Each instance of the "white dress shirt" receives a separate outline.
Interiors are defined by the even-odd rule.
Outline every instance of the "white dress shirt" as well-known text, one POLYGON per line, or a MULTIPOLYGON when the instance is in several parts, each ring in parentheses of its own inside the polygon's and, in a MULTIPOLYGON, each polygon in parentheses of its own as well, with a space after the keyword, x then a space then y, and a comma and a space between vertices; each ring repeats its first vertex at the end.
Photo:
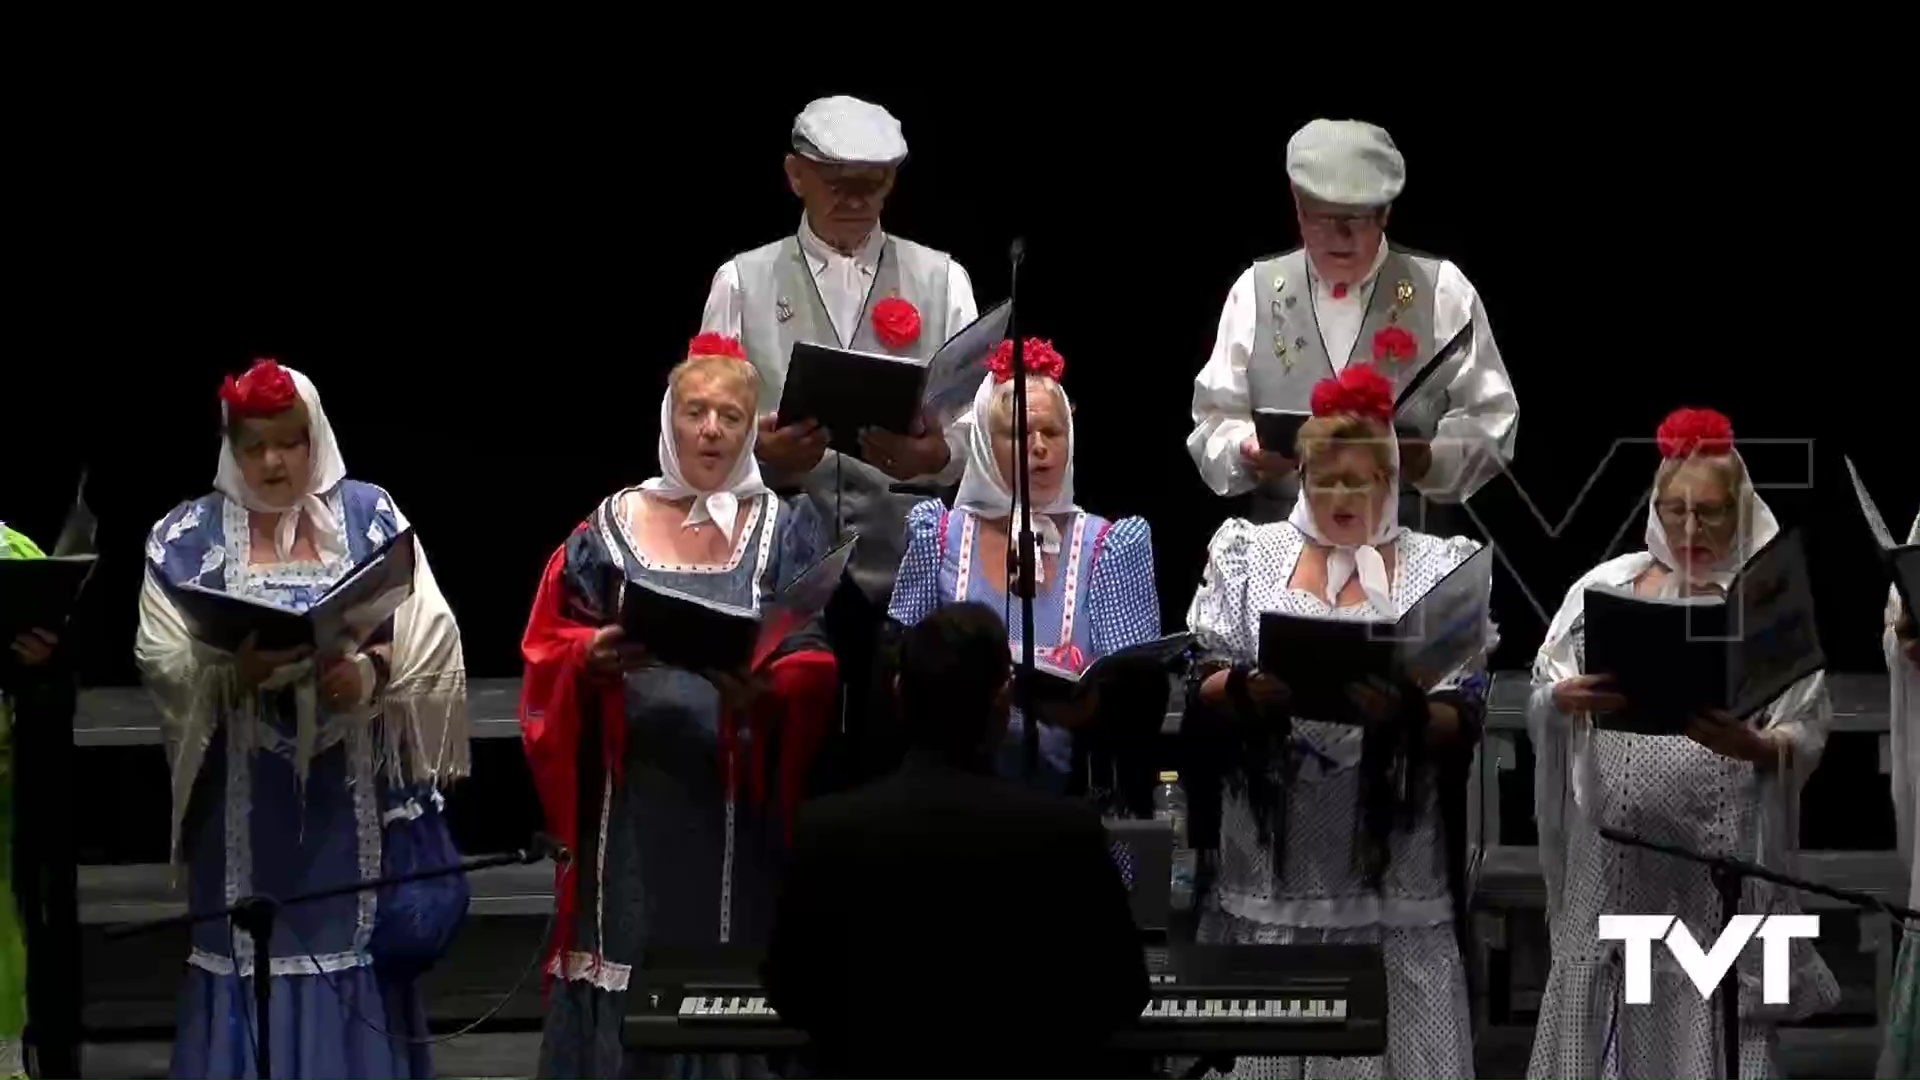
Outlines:
MULTIPOLYGON (((843 346, 856 335, 859 319, 870 293, 884 244, 884 233, 877 227, 851 256, 840 253, 815 234, 803 214, 797 237, 835 331, 843 346)), ((737 264, 731 259, 716 272, 702 313, 701 330, 738 338, 743 334, 743 295, 737 264)), ((949 259, 946 326, 951 335, 976 320, 978 312, 970 278, 958 260, 949 259)), ((947 484, 956 482, 964 468, 971 411, 970 405, 955 416, 942 418, 949 451, 949 465, 937 475, 915 479, 947 484)), ((778 402, 761 402, 764 412, 773 412, 778 402)))
MULTIPOLYGON (((1432 466, 1415 487, 1439 501, 1463 501, 1510 460, 1519 407, 1476 289, 1454 263, 1442 260, 1437 274, 1433 333, 1436 342, 1446 343, 1471 320, 1475 328, 1457 373, 1448 386, 1449 406, 1431 443, 1432 466)), ((1204 482, 1219 496, 1245 494, 1256 486, 1240 455, 1240 444, 1255 435, 1247 367, 1254 353, 1257 321, 1255 272, 1250 265, 1234 283, 1224 307, 1212 355, 1195 380, 1192 411, 1196 426, 1186 443, 1204 482)), ((1368 276, 1336 300, 1331 285, 1309 267, 1310 295, 1326 351, 1337 372, 1345 367, 1364 324, 1373 289, 1388 250, 1384 239, 1368 276)))

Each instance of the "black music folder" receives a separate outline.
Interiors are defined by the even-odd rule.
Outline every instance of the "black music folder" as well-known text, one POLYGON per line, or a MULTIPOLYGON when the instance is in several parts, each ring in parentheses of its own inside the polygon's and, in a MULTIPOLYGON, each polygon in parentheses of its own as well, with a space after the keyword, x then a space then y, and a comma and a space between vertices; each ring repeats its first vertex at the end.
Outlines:
MULTIPOLYGON (((1175 670, 1192 648, 1193 635, 1188 632, 1179 632, 1125 647, 1095 660, 1076 674, 1035 655, 1033 698, 1038 705, 1068 701, 1084 692, 1142 673, 1166 674, 1175 670)), ((1016 647, 1016 662, 1020 654, 1016 647)))
POLYGON ((1817 632, 1810 575, 1798 532, 1781 533, 1746 563, 1722 597, 1650 597, 1633 594, 1632 586, 1587 588, 1585 595, 1585 671, 1609 674, 1629 705, 1625 710, 1597 715, 1594 722, 1604 729, 1651 735, 1678 735, 1701 709, 1721 709, 1745 720, 1772 702, 1795 683, 1827 666, 1817 632))
POLYGON ((32 559, 0 558, 0 652, 6 651, 17 636, 35 629, 57 632, 64 626, 96 564, 94 555, 70 555, 32 559))
POLYGON ((696 671, 736 671, 759 666, 790 631, 824 610, 844 575, 857 538, 848 537, 786 585, 766 606, 764 612, 688 594, 646 579, 629 579, 623 591, 620 622, 628 640, 644 645, 651 658, 665 665, 696 671))
POLYGON ((911 433, 920 415, 928 370, 921 360, 857 351, 802 342, 794 344, 776 422, 782 426, 813 419, 831 432, 830 449, 856 457, 860 454, 859 432, 864 428, 875 428, 899 434, 911 433))
POLYGON ((1256 409, 1252 415, 1260 448, 1263 452, 1277 453, 1289 458, 1297 457, 1297 439, 1300 428, 1312 416, 1311 412, 1297 412, 1274 409, 1256 409))
POLYGON ((191 636, 205 645, 230 653, 238 652, 249 635, 255 636, 255 647, 270 652, 307 647, 323 650, 358 648, 412 595, 417 552, 411 527, 393 537, 324 593, 305 613, 258 598, 231 594, 189 582, 171 593, 191 636))
POLYGON ((1853 484, 1857 500, 1876 542, 1885 569, 1899 595, 1910 618, 1920 619, 1920 544, 1899 542, 1889 530, 1877 505, 1868 493, 1856 467, 1850 458, 1844 458, 1853 484))
POLYGON ((1348 689, 1373 677, 1409 680, 1428 691, 1473 659, 1486 645, 1493 549, 1483 546, 1428 590, 1396 620, 1363 619, 1270 612, 1262 613, 1258 649, 1260 670, 1283 681, 1291 692, 1291 711, 1295 716, 1340 723, 1361 723, 1348 689))

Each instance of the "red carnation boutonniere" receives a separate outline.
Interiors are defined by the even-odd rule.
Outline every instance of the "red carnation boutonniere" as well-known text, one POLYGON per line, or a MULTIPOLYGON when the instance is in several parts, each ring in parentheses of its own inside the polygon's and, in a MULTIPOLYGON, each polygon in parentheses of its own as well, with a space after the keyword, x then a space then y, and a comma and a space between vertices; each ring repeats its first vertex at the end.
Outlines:
POLYGON ((1372 352, 1374 361, 1390 363, 1400 363, 1411 360, 1416 354, 1418 345, 1413 335, 1401 326, 1389 325, 1377 330, 1372 339, 1372 352))
POLYGON ((871 321, 876 334, 883 345, 890 349, 903 349, 912 345, 920 337, 921 325, 920 314, 911 302, 899 297, 887 297, 875 305, 871 314, 871 321))

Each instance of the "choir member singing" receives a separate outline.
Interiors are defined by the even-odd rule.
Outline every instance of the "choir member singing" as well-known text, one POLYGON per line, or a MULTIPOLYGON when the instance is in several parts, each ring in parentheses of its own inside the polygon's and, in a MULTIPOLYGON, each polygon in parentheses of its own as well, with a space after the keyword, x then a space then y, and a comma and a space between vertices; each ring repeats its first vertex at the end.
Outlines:
MULTIPOLYGON (((1065 361, 1047 340, 1029 339, 1022 353, 1027 370, 1027 460, 1036 540, 1034 610, 1037 655, 1052 665, 1077 673, 1102 656, 1158 636, 1160 624, 1149 524, 1139 516, 1110 521, 1082 510, 1074 501, 1073 410, 1061 383, 1065 361)), ((1001 609, 1017 651, 1023 630, 1008 555, 1021 521, 1013 492, 1017 452, 1013 442, 1012 342, 1002 340, 988 361, 989 372, 973 399, 963 477, 952 511, 936 499, 919 503, 907 516, 907 548, 888 614, 900 624, 914 625, 945 603, 981 599, 1001 609)), ((1064 790, 1074 761, 1073 733, 1063 726, 1043 722, 1040 737, 1045 786, 1064 790)), ((1024 718, 1016 715, 997 763, 1003 775, 1021 776, 1024 718)))
MULTIPOLYGON (((59 640, 55 631, 36 627, 17 635, 9 644, 11 657, 0 657, 0 708, 0 1078, 26 1077, 22 1040, 27 1018, 27 953, 13 881, 14 818, 13 699, 48 668, 59 640)), ((43 559, 44 553, 26 536, 0 523, 0 559, 43 559)))
POLYGON ((1200 941, 1219 944, 1376 943, 1382 947, 1387 983, 1387 1046, 1383 1059, 1238 1059, 1235 1076, 1465 1077, 1474 1074, 1469 1006, 1458 933, 1463 913, 1464 777, 1485 708, 1485 657, 1497 635, 1484 626, 1479 654, 1426 690, 1406 679, 1382 677, 1351 689, 1362 723, 1292 714, 1289 687, 1257 666, 1263 612, 1393 620, 1479 548, 1472 540, 1427 535, 1401 526, 1397 513, 1398 455, 1391 425, 1392 385, 1369 365, 1355 364, 1316 386, 1296 444, 1304 494, 1284 522, 1262 525, 1231 519, 1218 530, 1187 619, 1210 658, 1196 667, 1197 688, 1184 730, 1217 778, 1216 795, 1195 791, 1196 806, 1210 798, 1220 799, 1217 873, 1203 906, 1200 941))
POLYGON ((793 344, 810 343, 926 361, 947 339, 976 319, 977 308, 969 276, 952 256, 885 231, 880 216, 908 152, 899 121, 881 106, 841 95, 812 101, 796 116, 784 165, 788 185, 804 206, 796 233, 736 256, 719 268, 711 284, 700 329, 739 338, 761 381, 759 429, 755 449, 769 485, 783 493, 804 490, 836 531, 859 533, 849 586, 830 611, 828 623, 848 690, 846 727, 858 739, 876 689, 870 665, 900 562, 903 521, 915 502, 958 478, 968 447, 965 416, 925 416, 917 434, 899 435, 879 430, 862 433, 858 458, 827 450, 829 433, 811 421, 775 425, 793 344), (905 481, 923 489, 919 494, 895 489, 905 481))
POLYGON ((560 982, 551 990, 538 1074, 548 1077, 739 1075, 766 1062, 733 1060, 625 1061, 621 1041, 624 995, 646 945, 763 944, 771 916, 773 879, 785 849, 787 817, 774 810, 797 802, 802 770, 830 719, 835 685, 834 661, 811 626, 797 627, 756 672, 671 666, 649 658, 670 643, 627 638, 622 628, 623 597, 642 582, 736 609, 760 611, 774 593, 815 562, 827 538, 809 502, 778 499, 762 482, 754 451, 761 382, 733 339, 702 333, 672 372, 660 411, 659 476, 606 498, 550 558, 521 645, 526 664, 520 708, 524 739, 550 833, 578 856, 556 879, 560 927, 548 972, 560 982))
MULTIPOLYGON (((1911 873, 1907 907, 1920 906, 1920 851, 1916 850, 1915 831, 1920 825, 1920 631, 1916 631, 1916 613, 1906 609, 1897 591, 1889 590, 1884 645, 1890 676, 1890 726, 1893 766, 1893 790, 1900 849, 1911 873)), ((1883 1014, 1887 1017, 1886 1037, 1878 1072, 1883 1078, 1920 1076, 1920 927, 1904 926, 1891 997, 1883 1014)), ((1920 516, 1916 516, 1906 542, 1920 544, 1920 516)))
POLYGON ((897 773, 859 789, 819 799, 803 809, 764 970, 769 999, 785 1021, 808 1032, 817 1053, 814 1076, 1035 1077, 1144 1075, 1104 1052, 1111 1034, 1138 1017, 1148 998, 1147 972, 1122 881, 1097 814, 1084 804, 1017 786, 990 775, 994 747, 1003 742, 1010 709, 1010 654, 998 612, 978 601, 948 604, 905 632, 896 687, 913 750, 897 773), (876 894, 897 883, 911 893, 901 902, 873 902, 876 894))
MULTIPOLYGON (((374 878, 390 866, 390 830, 413 830, 436 789, 467 770, 466 681, 459 631, 417 543, 411 595, 363 646, 321 641, 317 650, 267 651, 250 638, 233 654, 193 639, 180 605, 190 585, 303 610, 409 525, 390 495, 378 486, 349 479, 319 396, 306 375, 263 359, 221 389, 224 431, 214 492, 182 504, 161 518, 149 535, 135 656, 161 717, 172 775, 174 845, 187 864, 189 908, 213 912, 255 893, 285 898, 374 878)), ((412 930, 451 934, 450 926, 405 925, 428 909, 390 907, 422 893, 348 894, 282 910, 267 958, 220 919, 196 925, 180 998, 172 1067, 174 1077, 258 1077, 249 983, 262 963, 272 979, 272 1076, 433 1077, 424 1014, 411 972, 386 950, 412 930)), ((437 915, 454 925, 464 912, 465 896, 437 915)))
MULTIPOLYGON (((1628 705, 1606 672, 1587 671, 1586 594, 1589 587, 1626 588, 1647 597, 1723 596, 1740 568, 1780 531, 1774 516, 1753 488, 1726 417, 1710 410, 1681 409, 1662 422, 1657 437, 1661 455, 1646 516, 1645 549, 1597 565, 1571 586, 1534 661, 1528 720, 1536 758, 1536 812, 1552 939, 1552 967, 1541 1005, 1529 1076, 1720 1076, 1725 1061, 1718 1001, 1703 996, 1671 959, 1654 961, 1650 1007, 1624 1004, 1620 943, 1596 938, 1601 913, 1672 914, 1701 936, 1722 925, 1722 901, 1706 867, 1604 839, 1602 825, 1707 854, 1724 855, 1784 870, 1797 836, 1799 789, 1820 758, 1833 717, 1822 672, 1796 682, 1747 723, 1721 712, 1702 712, 1681 735, 1643 735, 1597 728, 1594 717, 1628 705)), ((1838 988, 1808 941, 1795 940, 1788 1006, 1762 1005, 1758 941, 1739 960, 1740 1077, 1778 1077, 1774 1024, 1832 1005, 1838 988)), ((1778 914, 1796 911, 1794 893, 1763 882, 1748 881, 1740 910, 1778 914)))
MULTIPOLYGON (((1300 128, 1287 144, 1286 166, 1302 247, 1255 263, 1238 276, 1224 306, 1212 355, 1195 380, 1188 450, 1208 487, 1223 497, 1253 492, 1255 521, 1282 521, 1298 493, 1297 461, 1287 446, 1261 446, 1253 417, 1258 410, 1304 413, 1315 381, 1369 359, 1403 392, 1436 357, 1446 363, 1430 377, 1440 381, 1435 415, 1416 425, 1430 440, 1402 431, 1402 520, 1419 523, 1423 514, 1448 512, 1421 503, 1415 492, 1440 505, 1462 503, 1511 458, 1519 407, 1477 290, 1453 262, 1392 246, 1384 236, 1393 205, 1405 183, 1405 162, 1386 131, 1369 123, 1319 119, 1300 128)), ((1457 512, 1444 518, 1450 529, 1461 528, 1457 512)))

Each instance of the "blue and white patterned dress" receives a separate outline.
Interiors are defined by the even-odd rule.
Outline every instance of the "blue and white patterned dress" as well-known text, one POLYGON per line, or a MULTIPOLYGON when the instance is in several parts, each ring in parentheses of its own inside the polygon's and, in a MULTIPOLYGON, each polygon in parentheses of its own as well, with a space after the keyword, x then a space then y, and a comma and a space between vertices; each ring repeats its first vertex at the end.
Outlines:
MULTIPOLYGON (((1382 945, 1387 982, 1388 1045, 1384 1058, 1239 1058, 1233 1075, 1238 1078, 1365 1077, 1471 1077, 1474 1068, 1465 970, 1456 940, 1438 787, 1430 770, 1421 776, 1414 820, 1391 834, 1388 863, 1378 888, 1369 883, 1355 854, 1364 831, 1359 809, 1363 731, 1358 727, 1297 717, 1292 721, 1291 770, 1276 761, 1271 770, 1285 807, 1284 863, 1276 868, 1270 847, 1261 840, 1249 792, 1230 784, 1223 790, 1218 877, 1202 914, 1199 937, 1202 942, 1240 944, 1375 943, 1382 945)), ((1322 597, 1288 586, 1306 540, 1290 522, 1259 525, 1236 519, 1223 524, 1211 544, 1208 569, 1187 617, 1201 647, 1214 655, 1249 661, 1257 657, 1261 613, 1268 611, 1351 618, 1395 618, 1478 548, 1474 541, 1403 531, 1395 541, 1390 594, 1397 611, 1377 612, 1370 601, 1331 609, 1322 597)), ((1487 684, 1483 656, 1441 685, 1483 699, 1487 684)))
MULTIPOLYGON (((1062 552, 1052 579, 1041 582, 1034 599, 1036 653, 1074 671, 1118 650, 1160 635, 1160 614, 1154 576, 1150 526, 1143 518, 1131 517, 1111 522, 1083 511, 1060 516, 1062 552)), ((950 511, 936 499, 916 505, 906 518, 907 544, 889 609, 890 617, 906 626, 916 624, 944 603, 971 600, 1002 605, 1016 657, 1022 649, 1021 624, 1007 595, 1005 550, 979 543, 979 518, 965 510, 950 511)), ((1062 788, 1073 765, 1072 732, 1043 724, 1040 737, 1047 786, 1062 788)), ((1016 711, 995 767, 1002 776, 1021 777, 1023 719, 1016 711)))
MULTIPOLYGON (((304 786, 297 774, 294 688, 260 691, 258 719, 217 699, 203 726, 169 733, 169 756, 178 764, 203 752, 180 823, 191 910, 218 910, 250 895, 290 896, 380 876, 383 816, 393 798, 379 759, 379 719, 321 711, 304 786)), ((432 1074, 424 1016, 415 987, 377 975, 368 948, 376 913, 376 895, 368 892, 285 908, 277 920, 270 957, 274 1077, 426 1077, 432 1074)), ((252 564, 248 511, 217 492, 183 504, 154 526, 146 545, 149 572, 164 590, 190 583, 305 609, 358 563, 406 526, 384 490, 348 479, 324 498, 343 527, 349 552, 331 560, 252 564)), ((217 919, 196 926, 179 1004, 172 1070, 176 1077, 253 1077, 255 1032, 250 981, 256 962, 251 941, 217 919)))

